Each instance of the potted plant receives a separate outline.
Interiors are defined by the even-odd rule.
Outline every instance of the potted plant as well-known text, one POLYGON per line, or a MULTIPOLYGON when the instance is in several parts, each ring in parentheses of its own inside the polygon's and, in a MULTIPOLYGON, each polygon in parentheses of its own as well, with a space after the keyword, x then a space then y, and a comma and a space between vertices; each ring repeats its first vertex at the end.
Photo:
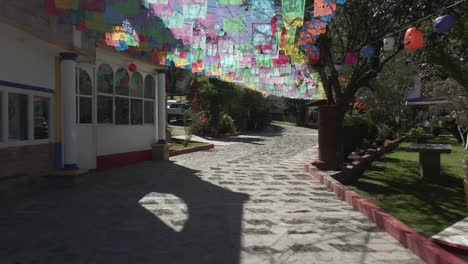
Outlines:
POLYGON ((424 141, 424 129, 422 127, 418 127, 416 128, 412 128, 409 132, 410 136, 415 139, 417 143, 423 143, 424 141))

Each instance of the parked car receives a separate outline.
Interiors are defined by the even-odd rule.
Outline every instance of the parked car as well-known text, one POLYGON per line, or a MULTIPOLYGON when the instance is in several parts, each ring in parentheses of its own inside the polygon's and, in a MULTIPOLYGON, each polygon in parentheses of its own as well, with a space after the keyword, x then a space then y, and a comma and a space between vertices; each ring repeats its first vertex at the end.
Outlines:
POLYGON ((171 105, 177 103, 182 103, 180 101, 176 100, 167 100, 167 108, 170 108, 171 105))
POLYGON ((168 119, 171 120, 174 118, 177 120, 182 120, 185 113, 191 114, 192 110, 191 111, 191 107, 189 104, 181 103, 173 103, 167 108, 168 119))

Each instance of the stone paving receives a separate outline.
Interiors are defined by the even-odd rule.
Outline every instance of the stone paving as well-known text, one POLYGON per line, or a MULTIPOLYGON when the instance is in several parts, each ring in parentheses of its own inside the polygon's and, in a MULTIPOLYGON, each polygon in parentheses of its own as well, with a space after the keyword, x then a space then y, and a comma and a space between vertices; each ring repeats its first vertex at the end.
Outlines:
POLYGON ((423 263, 418 258, 348 205, 303 171, 303 163, 314 158, 316 154, 316 131, 289 126, 274 126, 264 133, 221 140, 236 143, 217 147, 213 150, 174 157, 171 162, 151 162, 89 175, 76 187, 65 189, 53 189, 25 198, 0 202, 0 263, 164 263, 224 263, 228 264, 297 263, 423 263))

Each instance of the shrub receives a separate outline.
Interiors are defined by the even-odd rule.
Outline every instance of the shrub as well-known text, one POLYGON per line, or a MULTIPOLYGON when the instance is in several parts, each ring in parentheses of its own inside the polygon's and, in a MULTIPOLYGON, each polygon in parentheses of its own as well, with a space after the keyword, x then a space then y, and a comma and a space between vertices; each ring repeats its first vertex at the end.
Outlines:
POLYGON ((431 132, 435 137, 439 136, 441 131, 441 127, 437 125, 433 125, 432 127, 431 125, 431 132))
POLYGON ((364 147, 365 139, 368 143, 374 141, 378 134, 378 129, 376 125, 368 118, 363 117, 359 116, 353 116, 347 115, 344 119, 344 144, 343 148, 344 158, 348 157, 350 153, 358 148, 364 147))
POLYGON ((423 141, 424 132, 424 128, 420 127, 416 127, 418 128, 414 128, 410 129, 409 133, 411 137, 413 137, 419 143, 423 141))
POLYGON ((190 127, 191 131, 192 134, 200 136, 203 136, 212 132, 213 129, 210 126, 209 116, 207 112, 202 111, 192 116, 192 123, 190 127))
POLYGON ((382 141, 382 142, 386 140, 387 139, 392 140, 395 138, 395 134, 394 130, 390 127, 388 125, 384 124, 378 128, 378 132, 377 139, 382 141))
POLYGON ((220 121, 218 132, 222 134, 225 133, 231 133, 236 131, 236 127, 234 123, 234 121, 229 115, 225 114, 223 114, 220 121))

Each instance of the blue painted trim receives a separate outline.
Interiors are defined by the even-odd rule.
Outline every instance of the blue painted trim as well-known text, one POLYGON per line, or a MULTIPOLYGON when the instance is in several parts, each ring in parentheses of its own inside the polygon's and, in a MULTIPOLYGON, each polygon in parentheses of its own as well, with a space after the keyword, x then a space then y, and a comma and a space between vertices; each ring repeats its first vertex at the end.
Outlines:
POLYGON ((54 146, 54 155, 55 165, 57 169, 63 168, 62 167, 62 143, 60 142, 56 142, 54 146))
POLYGON ((9 87, 18 88, 28 90, 45 92, 50 93, 54 93, 54 90, 52 89, 35 86, 11 82, 0 80, 0 85, 6 86, 9 87))
POLYGON ((64 60, 73 60, 73 61, 77 59, 78 57, 79 56, 75 53, 67 52, 63 53, 60 53, 61 59, 64 60))
POLYGON ((160 140, 159 139, 158 144, 167 144, 166 140, 160 140))
POLYGON ((79 170, 79 167, 75 164, 64 164, 64 165, 63 169, 67 171, 79 170))

